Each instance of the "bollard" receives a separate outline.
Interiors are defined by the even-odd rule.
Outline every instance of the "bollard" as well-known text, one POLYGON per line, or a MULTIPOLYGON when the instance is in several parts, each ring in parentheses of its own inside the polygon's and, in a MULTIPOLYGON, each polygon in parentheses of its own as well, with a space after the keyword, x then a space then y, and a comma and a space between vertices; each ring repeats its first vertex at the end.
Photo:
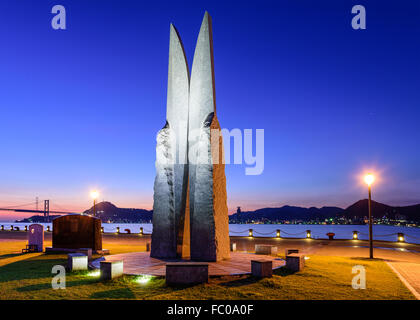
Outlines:
POLYGON ((50 226, 47 226, 47 230, 45 231, 50 232, 50 226))
POLYGON ((4 231, 4 225, 1 225, 1 231, 4 231))
POLYGON ((404 234, 402 233, 398 233, 398 242, 404 242, 405 241, 404 238, 404 234))
POLYGON ((333 240, 335 235, 335 233, 331 232, 330 232, 326 234, 328 236, 329 240, 333 240))
POLYGON ((143 227, 140 227, 140 230, 139 235, 143 235, 143 227))
POLYGON ((11 229, 9 230, 13 231, 14 229, 13 225, 11 225, 11 229))
POLYGON ((25 224, 25 231, 28 231, 28 228, 25 224))
POLYGON ((311 238, 311 230, 306 230, 306 238, 311 238))
POLYGON ((276 237, 279 238, 280 238, 280 232, 279 228, 276 232, 276 237))
POLYGON ((354 240, 358 240, 358 231, 353 231, 353 238, 354 240))
POLYGON ((249 237, 253 237, 253 229, 249 229, 249 237))
POLYGON ((117 232, 115 233, 119 234, 120 232, 120 227, 115 228, 117 229, 117 232))
POLYGON ((151 244, 150 243, 146 243, 146 251, 149 252, 151 251, 151 244))
POLYGON ((104 227, 101 227, 101 233, 104 233, 104 227))

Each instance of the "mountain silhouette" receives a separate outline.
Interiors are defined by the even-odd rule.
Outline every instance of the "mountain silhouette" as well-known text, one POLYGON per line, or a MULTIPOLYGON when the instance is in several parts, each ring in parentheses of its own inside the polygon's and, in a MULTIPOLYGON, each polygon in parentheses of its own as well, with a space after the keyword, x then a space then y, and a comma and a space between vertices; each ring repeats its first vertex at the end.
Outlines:
MULTIPOLYGON (((119 208, 110 202, 103 201, 97 204, 95 209, 96 213, 94 215, 102 220, 102 222, 109 222, 107 221, 123 223, 124 222, 129 223, 133 222, 142 223, 148 223, 152 221, 152 210, 141 209, 129 208, 119 208)), ((84 211, 84 214, 94 214, 93 206, 89 209, 84 211)))
MULTIPOLYGON (((286 206, 275 208, 264 208, 253 211, 242 212, 233 214, 229 217, 232 223, 237 222, 264 221, 268 221, 273 222, 285 220, 323 220, 329 218, 334 218, 343 217, 361 222, 368 216, 368 200, 364 199, 356 202, 345 209, 337 207, 326 207, 318 208, 314 207, 306 208, 286 205, 286 206)), ((409 206, 391 206, 374 201, 372 201, 372 215, 375 219, 384 217, 397 220, 402 219, 412 221, 420 221, 420 204, 409 206)))

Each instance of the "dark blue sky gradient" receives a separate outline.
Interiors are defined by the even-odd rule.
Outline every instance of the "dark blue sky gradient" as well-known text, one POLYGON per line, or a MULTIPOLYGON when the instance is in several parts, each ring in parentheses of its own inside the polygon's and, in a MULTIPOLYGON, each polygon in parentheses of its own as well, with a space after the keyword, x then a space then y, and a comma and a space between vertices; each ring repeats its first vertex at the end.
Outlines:
POLYGON ((204 11, 208 10, 213 19, 216 88, 218 116, 223 128, 265 129, 265 170, 261 176, 245 176, 245 166, 227 165, 229 209, 241 206, 246 209, 287 204, 309 206, 336 205, 344 207, 365 196, 366 188, 360 184, 360 174, 371 169, 380 176, 373 195, 376 200, 395 205, 420 203, 420 103, 420 1, 295 1, 140 1, 110 0, 42 1, 6 0, 0 2, 0 148, 0 205, 29 202, 37 196, 69 209, 83 209, 90 205, 89 189, 98 188, 103 198, 123 207, 151 207, 155 172, 155 134, 165 124, 169 26, 172 21, 179 31, 191 66, 196 41, 204 11), (67 12, 67 30, 52 30, 50 9, 56 4, 65 5, 67 12), (351 27, 351 7, 357 4, 365 5, 367 12, 367 29, 355 31, 351 27))

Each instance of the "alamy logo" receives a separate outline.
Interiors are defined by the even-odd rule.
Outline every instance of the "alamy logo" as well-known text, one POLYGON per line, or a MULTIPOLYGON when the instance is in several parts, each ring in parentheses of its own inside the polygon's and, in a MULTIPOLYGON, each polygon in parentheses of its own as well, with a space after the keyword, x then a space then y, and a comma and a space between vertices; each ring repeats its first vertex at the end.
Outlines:
POLYGON ((51 21, 51 25, 53 29, 57 30, 61 29, 65 30, 66 28, 66 11, 64 6, 60 5, 56 5, 52 7, 51 13, 56 14, 52 19, 51 21))
POLYGON ((355 289, 366 289, 366 271, 364 266, 360 265, 357 265, 352 268, 352 273, 355 274, 356 274, 352 279, 352 288, 355 289))
POLYGON ((362 5, 354 5, 351 12, 354 14, 356 14, 352 19, 351 24, 353 29, 357 30, 360 29, 366 29, 366 10, 364 6, 362 5))
POLYGON ((52 279, 51 283, 54 290, 61 289, 66 289, 66 271, 64 266, 60 265, 54 265, 51 272, 54 274, 56 274, 52 279))
MULTIPOLYGON (((255 141, 252 129, 246 129, 242 130, 237 128, 231 130, 225 129, 214 129, 202 128, 191 130, 188 149, 188 156, 183 152, 177 152, 173 149, 169 149, 168 152, 164 152, 164 157, 157 157, 157 164, 165 166, 170 165, 186 164, 201 165, 228 164, 234 164, 239 165, 244 164, 248 165, 245 169, 245 175, 261 175, 264 170, 264 129, 255 129, 255 141), (204 135, 210 135, 210 139, 199 139, 204 135), (212 152, 203 152, 199 153, 199 149, 210 150, 212 152)), ((181 131, 177 134, 176 130, 169 128, 165 128, 165 136, 170 142, 169 144, 173 146, 177 145, 178 136, 181 136, 181 131)), ((157 139, 160 140, 159 133, 157 139)))

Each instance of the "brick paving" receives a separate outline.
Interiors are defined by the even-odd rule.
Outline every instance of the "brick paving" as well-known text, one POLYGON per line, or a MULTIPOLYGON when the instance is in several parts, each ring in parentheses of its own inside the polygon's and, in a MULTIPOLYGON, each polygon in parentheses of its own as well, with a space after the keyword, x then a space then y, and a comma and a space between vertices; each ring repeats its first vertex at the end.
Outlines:
MULTIPOLYGON (((192 264, 196 263, 185 260, 175 260, 167 259, 163 260, 159 259, 151 258, 149 252, 136 252, 132 253, 118 254, 104 257, 96 260, 92 263, 94 267, 99 268, 101 259, 108 261, 124 260, 124 273, 132 275, 142 275, 165 276, 166 268, 166 263, 183 262, 192 264)), ((231 252, 231 259, 217 262, 206 262, 209 266, 209 276, 221 276, 234 275, 251 274, 251 260, 272 260, 274 270, 285 265, 284 260, 273 256, 263 255, 258 255, 251 253, 231 252)))

